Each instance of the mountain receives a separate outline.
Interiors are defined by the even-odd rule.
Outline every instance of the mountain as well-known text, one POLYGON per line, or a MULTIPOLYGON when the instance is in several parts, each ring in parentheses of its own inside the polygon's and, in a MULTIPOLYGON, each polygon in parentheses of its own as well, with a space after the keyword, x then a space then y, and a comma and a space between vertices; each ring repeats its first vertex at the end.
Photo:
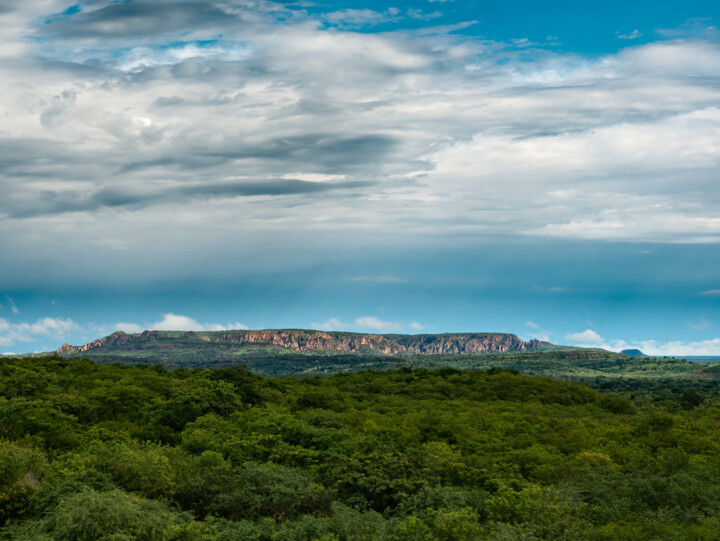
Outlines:
POLYGON ((648 358, 648 356, 644 354, 641 350, 637 349, 628 349, 620 351, 622 352, 620 353, 629 357, 638 358, 648 358))
POLYGON ((504 333, 458 333, 407 335, 395 334, 372 334, 290 329, 276 330, 234 330, 210 332, 150 331, 134 334, 120 332, 77 346, 65 344, 55 352, 62 357, 78 359, 85 358, 104 364, 140 365, 161 365, 167 368, 220 368, 242 365, 254 373, 267 376, 315 375, 398 368, 450 368, 475 370, 502 369, 518 370, 527 375, 541 375, 556 378, 589 379, 627 377, 646 377, 650 374, 672 377, 688 376, 698 371, 696 365, 675 359, 634 358, 603 350, 554 345, 536 340, 524 341, 515 335, 504 333))
POLYGON ((132 335, 121 331, 79 346, 65 344, 56 351, 60 355, 70 355, 93 352, 102 353, 156 350, 160 351, 198 349, 207 352, 214 350, 232 351, 240 355, 250 349, 255 350, 270 349, 276 352, 323 353, 355 353, 388 355, 403 354, 468 354, 537 351, 545 349, 553 345, 537 340, 525 342, 514 334, 498 333, 466 333, 406 335, 392 334, 388 335, 289 329, 285 330, 238 330, 206 332, 148 331, 132 335))

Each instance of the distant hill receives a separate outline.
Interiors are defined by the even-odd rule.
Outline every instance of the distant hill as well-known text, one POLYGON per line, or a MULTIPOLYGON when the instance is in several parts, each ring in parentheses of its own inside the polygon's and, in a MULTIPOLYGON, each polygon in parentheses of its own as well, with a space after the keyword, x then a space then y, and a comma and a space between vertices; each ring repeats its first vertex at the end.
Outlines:
POLYGON ((623 354, 629 357, 638 358, 648 358, 649 356, 644 354, 641 350, 637 349, 628 349, 620 351, 622 355, 623 354))
POLYGON ((173 350, 193 349, 212 350, 232 350, 236 353, 241 353, 245 350, 266 348, 291 352, 311 352, 354 353, 391 355, 398 354, 465 354, 537 351, 551 349, 554 345, 537 340, 525 341, 513 334, 501 333, 464 333, 408 335, 392 334, 387 335, 343 332, 329 332, 313 330, 284 329, 280 330, 237 330, 205 332, 151 331, 131 335, 121 331, 79 346, 65 344, 56 351, 60 356, 92 352, 105 353, 122 351, 173 350))
POLYGON ((504 333, 459 333, 411 335, 328 332, 313 330, 285 329, 281 330, 238 330, 210 332, 150 331, 134 334, 118 332, 80 346, 64 345, 56 351, 59 356, 76 359, 87 358, 101 363, 131 365, 161 365, 167 368, 220 368, 242 365, 254 373, 269 376, 314 375, 407 367, 429 369, 447 367, 476 370, 501 369, 518 370, 527 375, 541 375, 556 378, 584 379, 631 377, 647 378, 666 377, 689 377, 699 371, 696 364, 673 359, 634 358, 604 350, 562 346, 536 340, 524 341, 515 335, 504 333))
POLYGON ((254 366, 259 373, 274 373, 272 366, 286 364, 295 366, 313 362, 329 365, 331 356, 342 364, 377 366, 379 364, 404 362, 399 357, 413 356, 519 354, 554 351, 573 351, 577 349, 536 340, 524 341, 514 334, 502 333, 459 333, 404 335, 400 334, 376 334, 293 329, 275 330, 234 330, 207 332, 149 331, 133 334, 118 332, 78 346, 65 344, 55 352, 62 357, 86 357, 100 362, 130 364, 134 363, 161 364, 170 367, 218 367, 239 364, 254 366))

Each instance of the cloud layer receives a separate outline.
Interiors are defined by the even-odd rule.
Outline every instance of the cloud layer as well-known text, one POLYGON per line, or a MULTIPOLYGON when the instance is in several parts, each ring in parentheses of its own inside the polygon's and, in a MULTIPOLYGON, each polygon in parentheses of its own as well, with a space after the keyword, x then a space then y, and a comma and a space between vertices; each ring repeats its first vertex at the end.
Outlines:
POLYGON ((93 2, 66 13, 71 3, 49 0, 30 8, 8 5, 0 17, 15 28, 0 40, 0 180, 5 196, 0 203, 0 247, 19 261, 34 261, 38 254, 60 250, 74 258, 78 250, 102 250, 110 259, 129 249, 154 267, 164 263, 151 246, 162 242, 171 253, 223 237, 234 238, 236 250, 248 251, 253 243, 238 238, 238 233, 307 232, 333 243, 332 236, 343 232, 346 243, 387 230, 406 240, 431 233, 438 241, 457 234, 534 236, 571 239, 699 243, 720 242, 720 196, 714 187, 720 158, 720 47, 712 32, 695 39, 680 36, 624 49, 617 53, 594 59, 516 43, 491 42, 454 33, 452 27, 359 34, 354 27, 411 15, 397 12, 343 11, 316 14, 274 2, 93 2))

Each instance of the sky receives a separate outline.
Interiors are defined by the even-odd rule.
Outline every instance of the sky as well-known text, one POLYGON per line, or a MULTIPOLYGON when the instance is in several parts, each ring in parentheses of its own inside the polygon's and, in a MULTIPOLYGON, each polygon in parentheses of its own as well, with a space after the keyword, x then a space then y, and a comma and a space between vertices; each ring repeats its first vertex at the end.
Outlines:
POLYGON ((507 332, 557 343, 618 349, 637 347, 653 355, 720 355, 720 3, 713 0, 501 1, 422 0, 395 2, 343 0, 333 2, 245 0, 0 1, 0 353, 52 351, 65 342, 77 345, 118 330, 135 333, 144 329, 307 328, 385 333, 507 332))

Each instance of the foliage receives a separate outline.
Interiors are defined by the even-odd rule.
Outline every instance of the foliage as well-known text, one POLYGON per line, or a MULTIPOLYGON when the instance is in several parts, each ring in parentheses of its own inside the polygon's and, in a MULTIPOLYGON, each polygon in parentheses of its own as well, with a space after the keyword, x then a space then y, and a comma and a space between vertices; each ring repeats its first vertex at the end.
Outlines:
MULTIPOLYGON (((262 378, 240 367, 172 371, 140 365, 132 367, 50 357, 0 360, 0 539, 229 541, 244 540, 493 540, 716 539, 720 523, 720 458, 718 388, 714 375, 672 377, 678 364, 658 365, 655 376, 616 377, 608 365, 604 376, 587 378, 587 384, 520 375, 516 369, 462 370, 447 366, 436 369, 404 367, 383 372, 359 371, 323 377, 262 378)), ((632 361, 616 370, 637 374, 642 365, 632 361)), ((574 352, 545 352, 548 364, 574 352)), ((478 361, 464 355, 458 364, 478 361)))

